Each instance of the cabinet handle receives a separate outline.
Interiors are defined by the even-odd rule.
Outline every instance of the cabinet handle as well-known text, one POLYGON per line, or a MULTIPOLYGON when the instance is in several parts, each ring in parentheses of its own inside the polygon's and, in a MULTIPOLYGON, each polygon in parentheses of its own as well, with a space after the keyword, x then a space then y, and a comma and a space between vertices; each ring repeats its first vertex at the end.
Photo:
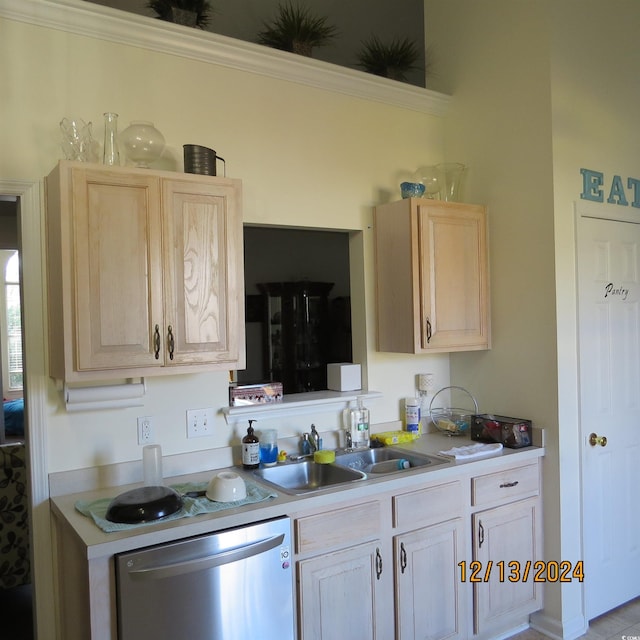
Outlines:
POLYGON ((479 547, 480 549, 484 541, 484 528, 481 521, 479 521, 478 534, 479 532, 479 547))
POLYGON ((159 359, 160 347, 160 338, 159 325, 157 324, 156 323, 155 328, 153 341, 154 347, 154 351, 155 359, 157 360, 159 359))
POLYGON ((500 488, 510 488, 518 485, 519 480, 518 482, 517 480, 512 482, 507 482, 500 485, 500 488))
POLYGON ((407 557, 406 550, 404 544, 405 543, 401 543, 400 548, 400 564, 401 572, 403 575, 407 566, 407 557))
POLYGON ((174 359, 174 347, 175 347, 172 327, 170 324, 168 327, 168 349, 170 361, 174 359))
POLYGON ((426 319, 426 335, 427 343, 431 343, 430 342, 432 335, 432 330, 431 323, 428 317, 426 319))
POLYGON ((379 548, 376 548, 376 576, 377 580, 380 580, 383 571, 382 558, 379 548))

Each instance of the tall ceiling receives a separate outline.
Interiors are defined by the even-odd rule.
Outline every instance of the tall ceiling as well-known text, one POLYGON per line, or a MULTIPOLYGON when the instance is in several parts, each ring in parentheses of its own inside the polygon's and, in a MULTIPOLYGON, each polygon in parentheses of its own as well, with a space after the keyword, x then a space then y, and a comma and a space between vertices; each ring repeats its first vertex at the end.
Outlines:
MULTIPOLYGON (((327 17, 329 23, 337 26, 338 36, 327 46, 315 48, 312 57, 343 66, 357 68, 357 55, 363 40, 375 35, 385 43, 396 37, 407 38, 414 42, 423 55, 418 65, 424 67, 424 0, 395 0, 391 2, 373 2, 366 0, 300 0, 300 6, 309 8, 314 15, 327 17)), ((245 41, 255 42, 257 33, 263 28, 264 22, 272 19, 279 4, 285 4, 285 0, 211 0, 213 15, 207 30, 245 41)), ((91 0, 97 4, 152 17, 157 14, 147 7, 148 0, 91 0)), ((407 81, 418 86, 425 86, 424 72, 419 69, 407 74, 407 81)))

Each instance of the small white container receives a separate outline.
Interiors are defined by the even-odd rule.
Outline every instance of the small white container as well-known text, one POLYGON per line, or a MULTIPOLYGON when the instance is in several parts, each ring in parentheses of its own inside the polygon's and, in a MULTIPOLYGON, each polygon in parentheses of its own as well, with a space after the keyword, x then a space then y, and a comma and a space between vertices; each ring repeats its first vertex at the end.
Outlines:
POLYGON ((361 365, 349 363, 329 363, 327 366, 327 389, 337 391, 344 391, 359 390, 362 388, 361 375, 361 365))
POLYGON ((161 445, 157 444, 143 446, 143 473, 145 486, 163 486, 162 455, 161 445))
POLYGON ((405 399, 405 428, 407 432, 415 433, 419 433, 420 429, 420 413, 421 415, 420 406, 420 398, 410 397, 405 399))

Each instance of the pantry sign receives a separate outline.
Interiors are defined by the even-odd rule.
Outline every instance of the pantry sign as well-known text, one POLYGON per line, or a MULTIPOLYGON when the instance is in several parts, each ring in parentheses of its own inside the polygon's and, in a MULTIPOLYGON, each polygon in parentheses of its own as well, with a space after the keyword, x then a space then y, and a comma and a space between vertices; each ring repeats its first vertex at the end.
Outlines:
POLYGON ((602 172, 581 168, 580 172, 582 176, 583 186, 582 191, 580 195, 581 199, 590 201, 604 203, 606 198, 606 202, 610 204, 640 208, 640 179, 630 177, 624 178, 615 174, 611 180, 605 180, 605 176, 602 172))

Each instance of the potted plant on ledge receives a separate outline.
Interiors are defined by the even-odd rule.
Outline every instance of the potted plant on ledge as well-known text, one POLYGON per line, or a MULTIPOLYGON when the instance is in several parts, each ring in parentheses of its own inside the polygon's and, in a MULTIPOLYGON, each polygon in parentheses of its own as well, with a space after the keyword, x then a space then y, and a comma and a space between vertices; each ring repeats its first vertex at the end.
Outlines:
MULTIPOLYGON (((420 53, 416 44, 407 38, 401 39, 396 37, 390 43, 385 43, 376 36, 372 36, 364 42, 358 55, 358 66, 362 67, 366 72, 400 81, 406 81, 407 72, 420 68, 416 64, 420 57, 420 53)), ((428 50, 425 54, 425 75, 428 74, 431 66, 430 55, 428 50)))
POLYGON ((196 27, 203 29, 208 25, 212 11, 212 7, 208 0, 148 0, 147 7, 152 9, 158 14, 158 18, 164 20, 187 26, 196 27))
POLYGON ((279 6, 276 16, 271 22, 265 22, 263 30, 258 33, 257 42, 264 45, 310 57, 314 46, 324 46, 337 35, 337 28, 327 22, 327 17, 314 16, 309 9, 290 2, 279 6))

